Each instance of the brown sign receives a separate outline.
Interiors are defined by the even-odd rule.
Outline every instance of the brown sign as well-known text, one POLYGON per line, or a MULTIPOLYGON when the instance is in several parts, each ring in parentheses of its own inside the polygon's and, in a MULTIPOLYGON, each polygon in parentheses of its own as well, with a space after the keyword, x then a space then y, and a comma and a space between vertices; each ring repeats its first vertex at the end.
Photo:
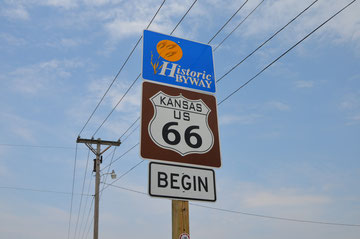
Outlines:
POLYGON ((192 164, 213 167, 220 167, 221 163, 218 128, 216 98, 212 95, 205 94, 143 81, 142 104, 141 137, 141 142, 140 153, 143 158, 181 163, 192 164))

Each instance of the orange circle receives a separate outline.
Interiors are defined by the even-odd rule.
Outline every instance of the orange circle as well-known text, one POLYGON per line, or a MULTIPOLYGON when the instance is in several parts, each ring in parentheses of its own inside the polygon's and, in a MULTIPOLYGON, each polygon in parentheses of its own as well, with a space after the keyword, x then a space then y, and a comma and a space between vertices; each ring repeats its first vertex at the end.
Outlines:
POLYGON ((180 60, 182 58, 183 54, 181 47, 176 43, 172 41, 168 40, 163 40, 157 43, 157 51, 160 56, 166 60, 173 62, 180 60))

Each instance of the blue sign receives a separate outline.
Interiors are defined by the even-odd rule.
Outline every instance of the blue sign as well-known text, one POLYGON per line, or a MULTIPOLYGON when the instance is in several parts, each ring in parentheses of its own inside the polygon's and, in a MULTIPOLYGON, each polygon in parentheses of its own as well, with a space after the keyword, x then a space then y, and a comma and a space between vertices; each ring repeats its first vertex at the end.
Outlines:
POLYGON ((154 32, 148 30, 144 30, 143 41, 143 54, 142 75, 143 79, 197 90, 215 93, 215 80, 213 58, 211 46, 204 44, 175 37, 154 32))

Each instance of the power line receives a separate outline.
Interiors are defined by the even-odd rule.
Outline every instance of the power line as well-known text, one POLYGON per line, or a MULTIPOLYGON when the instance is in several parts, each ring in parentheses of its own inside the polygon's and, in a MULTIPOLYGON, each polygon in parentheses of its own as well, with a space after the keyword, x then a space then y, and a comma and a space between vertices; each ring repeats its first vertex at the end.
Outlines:
MULTIPOLYGON (((231 20, 241 9, 248 1, 249 0, 246 0, 240 7, 228 20, 218 31, 212 38, 209 42, 210 42, 215 38, 218 33, 222 31, 222 30, 231 20)), ((172 35, 175 30, 181 22, 191 9, 193 7, 197 0, 195 0, 188 10, 184 15, 179 22, 175 27, 171 33, 170 35, 172 35)), ((129 152, 133 149, 138 145, 139 145, 139 142, 131 148, 118 158, 114 161, 114 162, 120 159, 129 152)), ((139 116, 127 129, 120 138, 124 136, 130 129, 140 118, 139 116)), ((115 109, 120 102, 119 100, 118 104, 117 104, 106 118, 105 120, 98 129, 95 133, 97 132, 110 115, 115 109)), ((126 140, 139 126, 138 126, 124 139, 126 140)), ((137 167, 139 165, 137 165, 132 169, 130 171, 137 167)), ((107 165, 104 169, 110 166, 111 165, 107 165)), ((135 81, 138 79, 139 78, 137 78, 135 81)), ((103 189, 104 191, 104 188, 103 189)))
POLYGON ((75 180, 76 168, 77 154, 78 144, 76 143, 75 155, 74 164, 73 175, 72 190, 71 195, 70 212, 69 218, 68 233, 68 239, 70 238, 70 232, 71 224, 72 212, 73 200, 74 190, 75 180))
POLYGON ((92 136, 93 137, 94 137, 96 133, 97 133, 107 120, 117 107, 122 101, 128 93, 130 90, 134 85, 140 77, 141 76, 141 72, 132 83, 120 99, 110 112, 100 125, 97 129, 92 136))
MULTIPOLYGON (((229 213, 245 215, 246 216, 258 217, 262 218, 279 220, 286 221, 302 223, 317 224, 327 225, 332 226, 337 226, 356 227, 360 227, 360 224, 339 223, 322 221, 307 220, 292 218, 283 217, 271 216, 260 214, 249 213, 240 211, 226 209, 215 207, 206 206, 198 204, 192 203, 188 203, 193 206, 200 207, 208 209, 220 211, 229 213)), ((144 195, 148 195, 147 193, 132 189, 115 185, 111 184, 106 184, 107 186, 111 186, 117 188, 128 191, 144 195)))
MULTIPOLYGON (((308 9, 316 2, 319 0, 316 0, 306 8, 299 14, 288 23, 271 37, 261 45, 255 51, 262 47, 267 42, 271 39, 282 30, 293 21, 308 9)), ((124 154, 126 154, 127 153, 138 145, 139 143, 136 145, 135 145, 124 154)), ((126 130, 128 131, 135 123, 140 117, 126 130)), ((230 95, 218 104, 219 105, 229 97, 232 95, 230 95)), ((244 84, 242 87, 249 83, 252 79, 251 80, 244 84)), ((239 89, 232 93, 232 94, 236 93, 239 89)), ((265 69, 266 70, 270 65, 265 69)), ((254 52, 251 53, 251 54, 252 55, 254 52)), ((133 170, 132 168, 130 171, 133 170)), ((224 27, 220 28, 223 29, 223 28, 224 27)), ((253 10, 254 11, 256 8, 253 10)), ((248 58, 250 55, 247 57, 248 58)), ((258 74, 259 75, 261 72, 258 74)), ((254 77, 255 78, 257 75, 254 77)), ((225 24, 227 24, 226 22, 225 24)), ((225 75, 227 75, 226 73, 225 75)))
MULTIPOLYGON (((84 227, 84 231, 83 231, 81 239, 83 239, 85 235, 85 233, 87 229, 87 225, 89 220, 93 205, 94 205, 94 197, 93 197, 91 202, 87 217, 86 222, 84 227)), ((93 222, 93 217, 92 220, 89 226, 89 228, 87 232, 86 236, 87 238, 87 233, 88 235, 90 229, 93 222)))
POLYGON ((187 15, 197 1, 198 0, 195 0, 183 16, 177 24, 170 34, 171 35, 172 35, 183 20, 187 15))
MULTIPOLYGON (((103 182, 104 185, 103 189, 99 192, 101 193, 108 187, 111 186, 116 182, 125 176, 133 170, 142 163, 145 161, 143 160, 142 160, 139 162, 127 171, 124 173, 114 181, 110 184, 108 184, 105 182, 103 182), (106 186, 107 186, 106 188, 105 185, 106 186)), ((90 208, 87 220, 88 221, 90 213, 90 212, 92 208, 90 208)), ((85 238, 86 238, 88 233, 89 233, 90 227, 88 231, 87 233, 85 238)), ((86 228, 87 223, 86 221, 85 228, 86 228)), ((93 221, 92 219, 92 221, 90 224, 91 227, 91 225, 93 221)), ((129 150, 129 151, 134 148, 134 147, 129 150)), ((139 144, 135 145, 136 146, 139 144)), ((93 203, 92 204, 93 206, 93 203)))
MULTIPOLYGON (((70 192, 58 191, 52 190, 40 189, 32 188, 20 187, 4 186, 0 186, 0 189, 20 190, 21 191, 29 191, 45 193, 52 193, 59 194, 72 195, 72 193, 70 192)), ((91 196, 93 195, 77 193, 73 193, 73 195, 91 196)))
MULTIPOLYGON (((74 239, 76 239, 77 232, 79 220, 82 204, 82 201, 83 197, 81 195, 79 206, 78 214, 75 228, 74 239)), ((82 193, 83 195, 85 184, 85 183, 87 172, 89 161, 90 154, 90 150, 89 148, 88 152, 86 165, 85 170, 83 182, 82 189, 82 193)))
MULTIPOLYGON (((141 36, 133 48, 123 64, 118 72, 109 86, 102 97, 97 105, 93 111, 90 116, 81 130, 78 135, 80 136, 83 131, 91 119, 108 92, 123 69, 132 55, 134 51, 140 42, 142 38, 142 36, 141 36)), ((163 1, 157 10, 155 14, 151 20, 146 28, 147 29, 148 29, 157 15, 164 4, 166 0, 163 0, 163 1)))
POLYGON ((124 187, 111 184, 104 183, 105 185, 110 186, 124 190, 140 194, 145 195, 150 195, 147 193, 143 192, 128 188, 124 187))
MULTIPOLYGON (((119 160, 132 150, 137 146, 139 145, 139 142, 133 146, 120 156, 113 161, 112 163, 114 163, 119 160)), ((104 170, 112 165, 109 164, 102 169, 103 170, 104 170)))
MULTIPOLYGON (((117 147, 115 147, 112 153, 112 156, 110 162, 108 166, 107 172, 105 174, 105 178, 104 182, 106 182, 110 171, 111 166, 113 163, 114 156, 116 151, 117 147)), ((100 194, 100 198, 102 195, 103 194, 100 194)), ((102 171, 104 170, 103 168, 102 171)))
POLYGON ((223 44, 224 41, 228 39, 228 36, 229 38, 231 34, 232 36, 232 33, 238 29, 243 23, 244 22, 245 22, 250 15, 252 15, 253 12, 255 12, 255 10, 265 1, 263 0, 246 16, 229 34, 214 48, 215 49, 212 51, 216 51, 216 50, 219 46, 223 44))
MULTIPOLYGON (((135 45, 132 50, 123 64, 115 77, 104 94, 92 113, 81 130, 79 134, 80 135, 83 131, 90 120, 91 119, 101 103, 108 92, 117 78, 128 61, 136 48, 140 42, 142 38, 142 34, 141 36, 135 45)), ((155 14, 148 25, 146 29, 148 29, 164 4, 166 0, 163 0, 163 1, 157 10, 155 14)), ((94 198, 93 197, 92 204, 94 200, 94 198)), ((91 210, 91 206, 90 209, 89 214, 91 210)), ((88 218, 86 222, 87 225, 88 218)), ((89 187, 90 189, 90 185, 89 183, 89 187)), ((96 133, 95 131, 94 136, 96 133)), ((70 229, 70 225, 69 224, 69 227, 70 229)), ((85 224, 85 227, 86 229, 86 225, 85 224)), ((114 152, 115 154, 115 149, 114 152)), ((86 203, 87 205, 87 200, 86 203)), ((85 208, 83 209, 85 210, 85 208)), ((85 213, 85 211, 83 212, 85 213)), ((70 224, 70 222, 68 223, 70 224)), ((114 154, 113 155, 114 157, 114 154)), ((91 183, 91 180, 90 181, 91 183)), ((88 216, 89 218, 89 215, 88 216)), ((82 223, 81 224, 82 226, 82 223)), ((83 235, 84 237, 84 234, 83 235)))
POLYGON ((136 130, 140 127, 140 123, 138 126, 134 128, 132 132, 128 135, 127 134, 127 138, 126 136, 122 142, 125 142, 136 130))
POLYGON ((109 185, 108 184, 106 188, 105 186, 102 190, 102 191, 106 189, 111 185, 112 185, 116 182, 118 181, 129 173, 145 161, 141 159, 142 160, 138 162, 138 163, 128 170, 115 180, 109 185))
MULTIPOLYGON (((112 164, 121 158, 127 153, 131 150, 136 146, 139 144, 136 144, 129 150, 119 157, 114 161, 113 160, 115 152, 117 148, 114 148, 112 155, 112 157, 110 163, 101 170, 105 170, 103 169, 108 168, 106 175, 107 173, 108 175, 111 166, 112 164)), ((125 137, 124 140, 120 141, 122 142, 122 145, 139 127, 139 125, 125 137)), ((137 120, 134 121, 131 126, 129 126, 127 130, 119 137, 119 141, 129 130, 140 118, 139 116, 137 119, 137 120)))
MULTIPOLYGON (((243 3, 245 4, 242 4, 238 10, 229 18, 227 22, 220 27, 220 28, 209 41, 208 43, 210 43, 224 28, 232 19, 241 9, 248 1, 248 0, 243 3)), ((122 136, 137 122, 140 118, 140 115, 129 127, 122 136)), ((196 1, 195 1, 191 7, 193 6, 196 1)), ((171 34, 175 31, 173 30, 171 34)), ((176 29, 177 25, 176 27, 173 29, 176 29)), ((189 11, 188 9, 187 13, 189 11)))
POLYGON ((76 148, 72 147, 64 146, 59 146, 43 145, 33 145, 17 144, 11 144, 1 143, 0 146, 9 147, 22 147, 37 148, 41 148, 58 149, 72 149, 72 150, 76 148))
MULTIPOLYGON (((88 198, 86 198, 85 204, 81 219, 80 227, 79 231, 81 231, 83 224, 85 215, 86 209, 88 202, 88 198)), ((88 187, 87 194, 89 194, 90 190, 91 182, 93 177, 91 177, 90 178, 88 187)), ((90 171, 91 175, 92 176, 92 171, 90 171)), ((94 200, 94 197, 92 197, 92 200, 94 200)), ((93 203, 93 202, 94 201, 90 202, 93 203)), ((91 205, 90 208, 92 207, 91 205)), ((91 212, 91 209, 90 210, 91 212)))
POLYGON ((207 44, 210 44, 212 41, 223 29, 233 18, 243 7, 248 1, 249 0, 246 0, 237 10, 227 21, 216 33, 208 42, 207 44))
POLYGON ((238 88, 222 100, 217 104, 220 105, 225 101, 228 99, 237 92, 244 87, 262 73, 272 65, 276 62, 293 49, 302 42, 319 29, 348 7, 356 1, 357 0, 354 0, 348 4, 325 21, 312 31, 304 37, 294 45, 278 57, 265 67, 259 72, 238 88))
POLYGON ((88 235, 93 224, 93 222, 94 218, 92 218, 91 222, 90 222, 88 230, 86 234, 85 238, 88 238, 88 235))
POLYGON ((217 82, 218 82, 228 75, 231 72, 246 60, 251 56, 257 51, 261 48, 268 42, 272 39, 283 30, 300 16, 317 2, 319 0, 316 0, 313 2, 296 16, 292 19, 290 21, 277 31, 271 36, 261 44, 254 50, 238 63, 229 70, 216 81, 217 82))
POLYGON ((119 139, 121 139, 128 131, 128 129, 129 131, 132 126, 133 128, 133 125, 140 119, 140 115, 128 128, 120 137, 119 139))
POLYGON ((264 215, 251 213, 244 212, 226 209, 201 205, 192 203, 188 203, 194 206, 220 211, 225 212, 250 216, 264 218, 269 219, 273 219, 287 221, 305 223, 315 224, 319 224, 337 226, 359 227, 360 227, 360 224, 355 224, 339 223, 320 221, 307 220, 299 219, 289 218, 273 216, 264 215))
MULTIPOLYGON (((320 224, 330 225, 343 226, 354 226, 359 227, 360 225, 356 224, 352 224, 336 223, 328 222, 314 221, 297 219, 291 218, 277 217, 258 214, 255 214, 237 211, 219 208, 212 207, 208 207, 195 204, 191 204, 193 205, 211 209, 216 210, 227 212, 240 214, 265 218, 271 219, 282 220, 305 223, 320 224)), ((283 56, 293 49, 295 47, 325 24, 356 1, 357 0, 354 0, 323 23, 301 40, 275 60, 266 67, 253 78, 248 81, 245 85, 248 83, 260 74, 283 56)), ((119 178, 119 179, 127 174, 143 162, 143 160, 137 164, 130 169, 119 178)), ((229 97, 233 94, 237 92, 240 88, 233 93, 225 99, 219 103, 219 105, 222 103, 229 97)), ((120 188, 122 188, 114 185, 113 186, 114 181, 112 184, 106 184, 107 187, 112 186, 120 188)), ((136 190, 128 189, 126 190, 136 192, 136 190)), ((145 194, 145 193, 137 191, 138 193, 145 194)))
MULTIPOLYGON (((139 74, 129 87, 122 97, 121 98, 113 108, 110 112, 105 119, 97 129, 93 135, 92 137, 96 136, 95 135, 100 129, 108 119, 110 116, 114 111, 117 107, 122 101, 127 94, 134 85, 139 78, 140 78, 141 74, 140 72, 139 74)), ((193 3, 186 12, 174 28, 170 34, 171 36, 175 30, 176 30, 179 25, 183 20, 185 17, 189 12, 197 1, 198 0, 195 0, 193 3)))

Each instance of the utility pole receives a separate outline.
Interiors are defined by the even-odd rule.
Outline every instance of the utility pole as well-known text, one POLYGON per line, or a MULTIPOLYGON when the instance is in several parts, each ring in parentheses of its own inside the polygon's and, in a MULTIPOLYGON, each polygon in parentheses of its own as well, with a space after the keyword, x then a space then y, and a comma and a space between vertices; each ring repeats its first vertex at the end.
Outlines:
POLYGON ((96 156, 96 158, 94 162, 94 169, 96 173, 95 188, 95 193, 94 198, 95 196, 94 205, 94 228, 93 239, 98 239, 99 217, 99 197, 100 177, 100 165, 102 162, 101 158, 100 160, 102 154, 108 150, 111 146, 118 146, 121 144, 120 140, 116 141, 109 141, 101 140, 100 138, 96 139, 82 139, 79 135, 76 142, 79 143, 84 143, 96 156), (105 145, 109 146, 107 147, 102 151, 101 150, 101 145, 105 145), (91 146, 96 143, 96 149, 95 149, 91 146))

